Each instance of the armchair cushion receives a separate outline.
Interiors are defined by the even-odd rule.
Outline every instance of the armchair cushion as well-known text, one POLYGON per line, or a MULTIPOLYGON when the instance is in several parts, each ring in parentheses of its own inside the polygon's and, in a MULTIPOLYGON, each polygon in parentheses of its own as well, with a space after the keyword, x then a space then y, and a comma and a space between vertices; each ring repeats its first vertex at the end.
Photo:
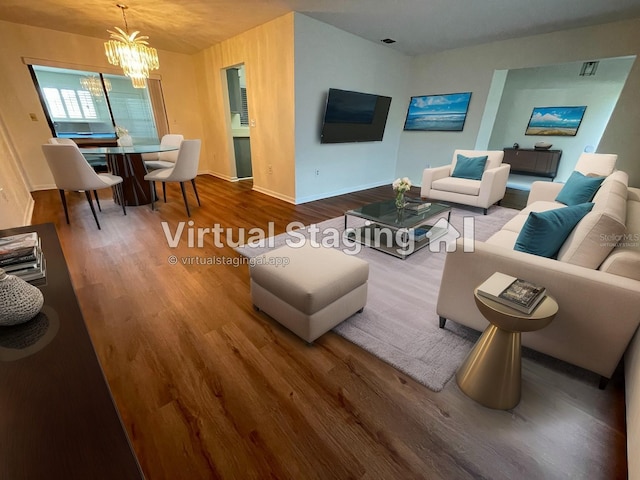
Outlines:
POLYGON ((514 250, 549 258, 554 258, 567 238, 578 223, 593 207, 594 203, 584 203, 541 212, 531 212, 528 217, 516 241, 514 250))
POLYGON ((457 160, 453 171, 451 175, 453 177, 474 180, 481 180, 486 164, 488 156, 472 157, 467 157, 461 154, 457 154, 457 160))
POLYGON ((596 192, 602 183, 605 177, 598 177, 586 176, 577 171, 573 171, 569 178, 557 196, 555 201, 568 205, 576 205, 591 201, 596 192))
POLYGON ((477 196, 480 190, 481 182, 477 180, 472 180, 464 178, 446 177, 432 182, 432 190, 436 190, 460 194, 477 196))

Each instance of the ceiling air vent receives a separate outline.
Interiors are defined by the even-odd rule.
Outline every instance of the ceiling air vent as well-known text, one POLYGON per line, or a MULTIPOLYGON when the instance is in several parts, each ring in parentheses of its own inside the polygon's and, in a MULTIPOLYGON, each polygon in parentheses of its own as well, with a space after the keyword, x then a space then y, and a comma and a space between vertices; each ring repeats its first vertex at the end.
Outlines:
POLYGON ((595 75, 599 62, 600 61, 591 61, 589 62, 584 62, 581 68, 579 76, 591 76, 595 75))
POLYGON ((387 44, 391 44, 397 42, 393 39, 389 38, 385 38, 380 41, 387 44))

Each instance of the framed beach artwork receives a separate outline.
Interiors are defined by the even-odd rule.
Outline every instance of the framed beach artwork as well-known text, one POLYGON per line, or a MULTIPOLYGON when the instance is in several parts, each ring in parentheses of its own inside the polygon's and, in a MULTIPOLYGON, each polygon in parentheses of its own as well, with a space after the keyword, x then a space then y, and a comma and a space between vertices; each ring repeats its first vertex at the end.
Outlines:
POLYGON ((423 131, 463 131, 471 96, 471 92, 459 93, 418 96, 412 97, 409 105, 405 123, 404 130, 423 131))
POLYGON ((558 107, 534 107, 524 135, 559 136, 576 136, 587 106, 560 106, 558 107))

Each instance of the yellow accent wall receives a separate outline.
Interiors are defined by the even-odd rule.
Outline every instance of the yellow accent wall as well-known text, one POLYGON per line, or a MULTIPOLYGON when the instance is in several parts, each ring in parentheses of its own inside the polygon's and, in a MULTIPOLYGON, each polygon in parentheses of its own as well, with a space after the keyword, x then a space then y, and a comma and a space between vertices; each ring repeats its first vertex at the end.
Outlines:
POLYGON ((196 54, 196 67, 201 102, 200 115, 203 121, 203 138, 210 147, 207 166, 208 171, 227 180, 235 177, 230 117, 225 72, 227 68, 245 64, 247 96, 250 122, 256 122, 250 129, 250 135, 254 189, 292 203, 295 201, 295 161, 294 14, 290 13, 248 31, 196 54))

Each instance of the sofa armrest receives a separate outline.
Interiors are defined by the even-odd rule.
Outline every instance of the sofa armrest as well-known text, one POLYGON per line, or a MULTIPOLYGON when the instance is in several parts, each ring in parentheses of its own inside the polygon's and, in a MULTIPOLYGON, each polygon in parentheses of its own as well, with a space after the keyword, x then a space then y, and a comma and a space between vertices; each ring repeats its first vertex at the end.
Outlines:
POLYGON ((539 181, 536 181, 532 183, 527 202, 527 206, 528 206, 536 201, 554 201, 560 191, 564 185, 563 183, 539 181))
POLYGON ((422 179, 421 190, 420 197, 429 197, 432 182, 436 180, 450 176, 451 170, 451 165, 446 165, 444 166, 436 167, 424 169, 422 179))
POLYGON ((473 252, 464 252, 463 239, 458 239, 456 251, 447 252, 437 305, 438 315, 482 332, 488 324, 475 305, 473 292, 476 287, 497 271, 534 282, 547 288, 548 293, 558 301, 559 311, 552 323, 540 331, 522 334, 522 344, 559 359, 592 371, 608 378, 612 375, 640 322, 640 281, 529 254, 482 242, 475 242, 473 252))
POLYGON ((506 187, 510 170, 510 164, 502 164, 498 167, 485 170, 482 176, 477 206, 484 208, 486 208, 503 199, 506 191, 506 187))

